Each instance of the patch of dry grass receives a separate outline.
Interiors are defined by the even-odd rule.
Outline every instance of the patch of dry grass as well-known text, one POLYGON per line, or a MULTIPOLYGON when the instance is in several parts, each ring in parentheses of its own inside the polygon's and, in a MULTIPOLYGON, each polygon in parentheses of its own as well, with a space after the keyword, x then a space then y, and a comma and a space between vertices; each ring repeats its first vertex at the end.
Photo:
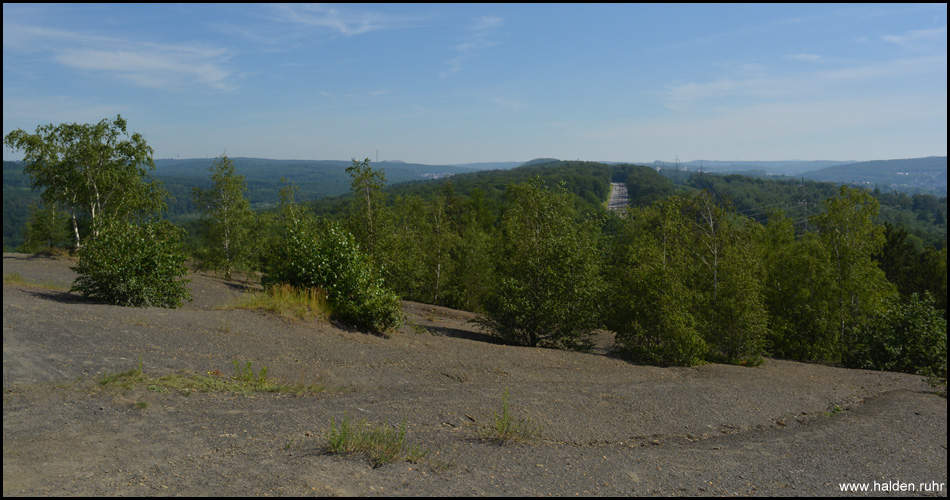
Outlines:
POLYGON ((57 291, 68 292, 71 286, 49 281, 43 282, 39 282, 25 279, 19 273, 13 272, 15 273, 5 273, 3 277, 3 283, 7 284, 29 286, 44 288, 57 291))
POLYGON ((308 321, 316 319, 325 320, 330 316, 330 307, 327 301, 327 293, 321 289, 313 288, 303 290, 294 288, 285 284, 280 286, 270 287, 261 292, 252 292, 229 308, 253 310, 263 310, 288 319, 308 321))
POLYGON ((219 370, 210 371, 203 374, 183 372, 157 377, 148 376, 143 372, 141 357, 137 366, 125 372, 107 375, 98 382, 104 386, 113 386, 129 390, 142 386, 151 391, 165 393, 174 390, 186 395, 192 392, 209 392, 249 394, 253 392, 269 392, 299 394, 324 392, 325 386, 318 384, 284 384, 266 377, 267 368, 263 367, 255 374, 250 362, 242 365, 237 361, 233 362, 235 374, 230 377, 223 375, 219 370))

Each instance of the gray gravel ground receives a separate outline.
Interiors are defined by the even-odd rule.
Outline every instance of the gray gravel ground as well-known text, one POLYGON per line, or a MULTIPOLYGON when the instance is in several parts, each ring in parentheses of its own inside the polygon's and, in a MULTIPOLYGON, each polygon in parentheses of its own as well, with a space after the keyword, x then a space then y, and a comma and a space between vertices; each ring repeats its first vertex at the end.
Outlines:
MULTIPOLYGON (((912 494, 947 496, 947 401, 916 376, 771 360, 756 369, 713 364, 689 369, 636 366, 609 356, 610 338, 605 333, 592 354, 496 345, 468 323, 472 314, 406 302, 407 326, 388 339, 317 322, 293 322, 250 311, 221 309, 243 293, 241 283, 196 274, 191 284, 196 300, 182 309, 122 308, 85 302, 73 294, 37 285, 3 285, 3 494, 8 495, 716 495, 842 495, 840 483, 866 484, 878 495, 896 486, 937 489, 912 494), (286 381, 320 382, 329 390, 311 395, 171 393, 105 388, 97 383, 104 374, 128 370, 141 356, 145 373, 158 376, 183 370, 232 372, 232 360, 268 367, 268 375, 286 381), (345 416, 392 424, 406 420, 409 440, 430 451, 422 463, 398 462, 376 467, 363 457, 328 454, 324 434, 331 420, 345 416), (544 426, 538 443, 498 445, 481 439, 479 431, 500 410, 504 390, 509 391, 512 414, 544 426)), ((15 272, 28 281, 69 285, 74 277, 67 260, 4 253, 4 275, 15 272)))

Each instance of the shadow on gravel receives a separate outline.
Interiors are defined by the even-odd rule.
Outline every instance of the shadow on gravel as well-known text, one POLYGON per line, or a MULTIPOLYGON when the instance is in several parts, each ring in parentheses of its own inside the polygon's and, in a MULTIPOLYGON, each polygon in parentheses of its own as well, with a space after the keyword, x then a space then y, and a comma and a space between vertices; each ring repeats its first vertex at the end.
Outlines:
POLYGON ((3 257, 4 260, 8 259, 13 260, 32 261, 33 260, 46 260, 55 261, 64 257, 53 253, 45 252, 40 253, 32 254, 21 254, 13 255, 5 254, 3 257))
POLYGON ((256 291, 260 291, 264 289, 259 282, 247 279, 243 279, 239 277, 235 277, 228 279, 220 275, 206 272, 197 272, 191 271, 187 277, 192 283, 200 281, 217 286, 219 285, 228 289, 241 292, 256 291))
POLYGON ((258 284, 258 286, 248 283, 236 282, 232 282, 221 280, 220 283, 225 286, 232 290, 241 292, 258 291, 262 289, 258 284))
POLYGON ((37 298, 63 303, 89 303, 89 300, 81 296, 69 292, 47 291, 36 291, 28 290, 27 293, 37 298))
POLYGON ((431 326, 426 326, 425 329, 435 336, 457 338, 493 344, 504 345, 502 341, 489 335, 472 331, 445 327, 431 326))
POLYGON ((390 334, 387 332, 379 332, 364 328, 360 328, 340 321, 331 317, 328 321, 331 326, 337 329, 348 333, 361 334, 373 336, 380 338, 389 338, 390 334))
MULTIPOLYGON (((208 275, 199 275, 201 276, 209 281, 213 282, 215 286, 219 285, 226 288, 231 291, 244 292, 262 291, 263 289, 260 284, 248 281, 234 280, 229 280, 220 276, 208 275)), ((193 283, 196 280, 192 279, 193 283)))

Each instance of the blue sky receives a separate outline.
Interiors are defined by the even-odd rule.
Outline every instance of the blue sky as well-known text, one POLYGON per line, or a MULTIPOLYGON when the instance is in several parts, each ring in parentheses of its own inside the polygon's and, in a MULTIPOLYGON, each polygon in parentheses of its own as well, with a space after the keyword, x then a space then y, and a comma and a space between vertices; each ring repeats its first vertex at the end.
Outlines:
MULTIPOLYGON (((584 5, 436 4, 334 5, 3 4, 3 133, 50 123, 94 123, 119 114, 155 148, 155 158, 241 156, 289 159, 343 159, 370 157, 431 164, 529 160, 538 157, 599 161, 784 160, 868 160, 947 155, 947 4, 900 5, 584 5)), ((21 156, 4 147, 4 160, 21 156)))

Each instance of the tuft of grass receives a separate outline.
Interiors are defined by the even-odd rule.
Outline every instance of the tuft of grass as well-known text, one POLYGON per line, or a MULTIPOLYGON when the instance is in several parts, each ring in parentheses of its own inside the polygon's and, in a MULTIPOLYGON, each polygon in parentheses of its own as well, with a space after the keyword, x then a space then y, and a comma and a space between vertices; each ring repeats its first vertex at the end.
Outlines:
POLYGON ((502 409, 501 413, 494 412, 491 424, 482 428, 480 432, 483 438, 502 444, 510 442, 526 442, 531 443, 540 441, 543 429, 541 424, 533 422, 530 418, 515 419, 509 409, 509 393, 506 387, 502 397, 502 409))
POLYGON ((222 323, 218 330, 223 333, 228 334, 232 333, 233 329, 233 325, 230 318, 225 318, 227 319, 222 320, 222 323))
POLYGON ((825 412, 825 416, 829 417, 833 417, 844 410, 838 405, 834 405, 833 409, 832 407, 828 412, 825 412))
POLYGON ((24 284, 25 282, 21 274, 14 272, 12 273, 4 273, 3 278, 3 284, 24 284))
POLYGON ((148 377, 144 375, 142 368, 142 357, 140 354, 138 365, 127 371, 115 374, 107 374, 100 380, 100 384, 105 386, 114 385, 126 389, 132 389, 137 385, 148 381, 148 377))
POLYGON ((195 392, 238 393, 246 395, 255 392, 267 392, 297 394, 324 392, 325 388, 321 385, 299 383, 287 385, 266 377, 267 367, 263 367, 256 374, 250 361, 242 365, 237 361, 232 362, 235 369, 235 376, 227 377, 217 370, 211 371, 204 374, 181 372, 155 378, 147 376, 142 370, 142 360, 140 355, 138 366, 124 372, 104 376, 99 383, 104 386, 113 386, 129 390, 142 385, 149 391, 167 393, 173 390, 186 395, 195 392))
POLYGON ((267 369, 264 365, 256 375, 249 360, 243 367, 236 359, 232 363, 235 369, 235 374, 233 380, 240 383, 244 386, 248 386, 257 390, 266 391, 270 386, 266 376, 267 369))
POLYGON ((145 318, 141 317, 129 317, 131 318, 126 318, 122 320, 123 324, 135 326, 152 326, 145 318))
POLYGON ((424 449, 417 445, 409 445, 406 440, 406 420, 404 419, 398 428, 386 424, 378 425, 371 425, 365 420, 354 421, 344 414, 344 418, 340 421, 338 426, 335 420, 331 418, 330 427, 326 434, 328 451, 332 453, 360 453, 366 455, 375 467, 401 460, 417 463, 424 459, 428 454, 428 449, 424 449))
POLYGON ((424 334, 429 333, 428 329, 422 326, 415 323, 408 323, 413 332, 417 334, 424 334))
POLYGON ((302 290, 285 284, 278 286, 269 287, 262 292, 252 292, 231 308, 254 310, 264 310, 288 319, 299 320, 327 319, 331 312, 326 292, 317 288, 313 288, 302 290))

